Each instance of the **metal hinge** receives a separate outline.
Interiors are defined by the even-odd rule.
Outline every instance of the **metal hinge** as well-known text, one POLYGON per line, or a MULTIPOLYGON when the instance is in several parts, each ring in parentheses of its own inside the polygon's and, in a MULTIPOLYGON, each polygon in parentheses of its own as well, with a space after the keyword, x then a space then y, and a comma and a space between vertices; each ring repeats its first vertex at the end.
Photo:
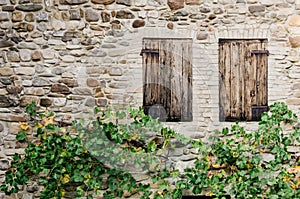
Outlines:
POLYGON ((265 55, 269 56, 269 51, 267 50, 251 50, 251 54, 267 54, 265 55))
POLYGON ((150 53, 159 54, 159 50, 143 49, 142 49, 140 53, 141 56, 143 53, 150 53))

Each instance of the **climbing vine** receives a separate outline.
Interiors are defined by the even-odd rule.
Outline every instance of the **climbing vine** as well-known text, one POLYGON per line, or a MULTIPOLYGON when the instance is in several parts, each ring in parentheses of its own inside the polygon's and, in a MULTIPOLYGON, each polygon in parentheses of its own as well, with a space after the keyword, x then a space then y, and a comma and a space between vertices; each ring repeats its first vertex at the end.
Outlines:
POLYGON ((300 198, 300 158, 288 151, 289 147, 294 146, 300 147, 300 128, 296 125, 297 117, 284 103, 276 102, 270 106, 270 111, 262 114, 256 132, 249 132, 237 123, 230 128, 226 128, 215 132, 207 143, 200 140, 187 138, 162 124, 158 120, 144 114, 142 109, 129 108, 125 111, 102 110, 94 108, 95 119, 87 121, 74 121, 71 127, 62 127, 56 122, 54 113, 48 112, 39 114, 34 103, 27 106, 26 111, 30 117, 28 122, 19 124, 22 130, 16 135, 18 142, 29 143, 23 155, 15 154, 11 163, 11 168, 5 173, 5 183, 1 186, 1 190, 8 194, 16 193, 25 188, 19 185, 36 184, 43 187, 40 198, 59 198, 75 193, 74 197, 91 199, 97 195, 101 195, 106 198, 128 197, 134 195, 142 199, 151 198, 157 199, 170 198, 176 199, 181 198, 184 191, 188 190, 196 194, 203 194, 217 198, 224 198, 228 194, 235 198, 300 198), (186 168, 183 172, 166 164, 168 153, 174 147, 172 140, 177 140, 185 144, 191 144, 198 154, 193 166, 186 168), (151 182, 143 182, 136 179, 133 172, 146 174, 151 178, 151 182))

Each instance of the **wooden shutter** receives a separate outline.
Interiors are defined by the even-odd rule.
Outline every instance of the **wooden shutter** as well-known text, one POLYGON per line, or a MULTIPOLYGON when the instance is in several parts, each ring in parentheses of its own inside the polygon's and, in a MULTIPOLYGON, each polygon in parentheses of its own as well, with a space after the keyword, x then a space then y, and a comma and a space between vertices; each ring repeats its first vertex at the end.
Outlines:
POLYGON ((150 114, 154 117, 158 117, 164 121, 192 121, 192 70, 191 59, 192 51, 191 40, 187 39, 161 39, 145 38, 143 41, 142 57, 143 55, 143 78, 144 82, 143 99, 143 106, 146 114, 150 114))
POLYGON ((268 102, 267 93, 267 61, 268 51, 266 50, 267 46, 266 40, 220 40, 219 45, 219 61, 220 83, 220 121, 233 121, 237 120, 241 121, 246 120, 259 120, 261 113, 267 110, 267 100, 268 102))

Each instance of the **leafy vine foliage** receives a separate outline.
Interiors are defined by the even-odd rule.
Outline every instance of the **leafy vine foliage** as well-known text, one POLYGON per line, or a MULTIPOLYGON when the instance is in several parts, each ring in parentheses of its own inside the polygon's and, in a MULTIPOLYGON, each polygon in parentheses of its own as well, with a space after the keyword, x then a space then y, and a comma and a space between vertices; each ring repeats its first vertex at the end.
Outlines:
POLYGON ((288 152, 289 147, 294 146, 300 147, 300 132, 297 123, 297 117, 283 102, 277 102, 270 106, 270 111, 262 114, 261 119, 255 132, 247 132, 238 122, 230 128, 225 128, 212 135, 209 142, 205 143, 200 140, 187 138, 169 128, 162 125, 159 121, 144 114, 142 109, 129 108, 125 111, 100 110, 95 108, 95 118, 88 121, 74 121, 71 127, 61 127, 55 120, 54 114, 50 112, 39 114, 34 103, 27 106, 26 111, 30 116, 29 122, 20 124, 22 130, 17 135, 17 140, 28 144, 24 155, 15 154, 11 163, 11 168, 5 173, 5 184, 1 185, 1 190, 8 194, 16 193, 25 188, 21 185, 36 184, 43 187, 40 198, 59 198, 76 193, 76 197, 80 198, 85 197, 89 199, 101 195, 107 199, 124 197, 137 196, 142 199, 152 198, 157 199, 170 198, 177 199, 182 197, 184 191, 188 190, 196 194, 203 194, 217 198, 224 198, 228 194, 235 198, 300 198, 300 158, 293 154, 288 152), (192 145, 198 153, 197 158, 192 167, 187 168, 183 171, 168 166, 168 151, 173 149, 173 140, 192 145), (151 176, 151 182, 140 182, 132 174, 137 171, 151 176))

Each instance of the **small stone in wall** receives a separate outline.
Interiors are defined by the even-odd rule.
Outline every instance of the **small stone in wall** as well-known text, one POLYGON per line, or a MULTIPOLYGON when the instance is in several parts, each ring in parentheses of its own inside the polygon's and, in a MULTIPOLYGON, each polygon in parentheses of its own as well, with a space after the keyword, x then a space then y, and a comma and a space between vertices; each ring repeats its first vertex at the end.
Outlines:
POLYGON ((210 12, 210 8, 206 7, 201 7, 200 10, 200 12, 205 13, 209 13, 210 12))
POLYGON ((291 16, 288 20, 288 25, 291 26, 296 26, 296 27, 300 26, 300 15, 295 15, 291 16))
POLYGON ((169 7, 170 7, 171 10, 177 10, 183 8, 184 8, 184 0, 168 0, 168 2, 167 2, 169 7))
POLYGON ((0 15, 0 21, 8 21, 9 19, 9 13, 7 12, 1 12, 0 15))
POLYGON ((102 4, 106 5, 111 4, 115 2, 115 0, 92 0, 92 3, 98 4, 102 4))
POLYGON ((29 13, 25 15, 25 21, 29 22, 33 22, 35 19, 35 15, 33 13, 29 13))
POLYGON ((208 19, 212 20, 216 18, 216 15, 214 14, 209 14, 208 19))
POLYGON ((78 81, 76 79, 65 78, 61 79, 57 82, 62 83, 68 86, 69 87, 77 87, 78 85, 78 81))
POLYGON ((87 98, 85 104, 87 107, 94 107, 96 104, 95 99, 90 97, 91 98, 87 98))
POLYGON ((15 44, 13 42, 6 40, 0 40, 0 48, 4 48, 13 46, 15 44))
POLYGON ((48 80, 38 77, 37 77, 33 79, 33 86, 43 87, 46 86, 50 86, 51 84, 48 80))
POLYGON ((2 6, 2 11, 4 11, 13 12, 15 9, 15 7, 11 5, 4 5, 6 6, 2 6))
POLYGON ((18 5, 17 4, 16 9, 19 10, 26 12, 33 12, 38 11, 44 8, 43 7, 43 6, 39 4, 33 4, 29 5, 18 5))
POLYGON ((14 51, 10 51, 7 53, 7 57, 10 62, 20 62, 20 58, 18 53, 14 51))
POLYGON ((253 5, 248 7, 250 13, 260 12, 264 12, 265 10, 265 6, 259 5, 253 5))
POLYGON ((0 0, 0 5, 7 5, 8 4, 8 0, 0 0))
POLYGON ((52 105, 52 100, 49 98, 41 98, 40 101, 40 105, 44 107, 48 107, 52 105))
POLYGON ((175 25, 171 22, 170 21, 167 25, 167 28, 173 30, 174 26, 175 25))
POLYGON ((32 53, 34 54, 30 55, 32 56, 32 60, 34 61, 38 61, 41 60, 42 55, 40 51, 36 51, 32 53))
POLYGON ((16 11, 12 13, 12 21, 15 22, 19 22, 24 20, 24 16, 22 12, 20 11, 16 11))
POLYGON ((87 86, 92 87, 96 87, 100 85, 98 80, 94 78, 88 78, 87 81, 87 86))
POLYGON ((65 0, 66 3, 73 5, 83 4, 88 2, 88 0, 65 0))
POLYGON ((48 21, 48 13, 46 12, 40 12, 37 16, 37 18, 36 18, 38 22, 43 21, 48 21))
POLYGON ((0 123, 0 131, 1 133, 4 129, 4 127, 2 123, 0 123))
POLYGON ((197 40, 204 40, 208 38, 208 34, 204 32, 199 32, 197 35, 197 40))
POLYGON ((130 0, 116 0, 117 5, 118 4, 122 4, 127 6, 131 6, 132 5, 132 1, 130 0))
POLYGON ((110 21, 110 14, 106 12, 101 12, 102 23, 103 21, 105 23, 110 21))
POLYGON ((296 48, 300 47, 300 36, 291 36, 290 38, 289 36, 289 41, 292 48, 296 48))
POLYGON ((138 19, 134 21, 132 25, 133 28, 137 28, 145 26, 145 21, 140 19, 138 19))
POLYGON ((1 159, 0 162, 0 170, 6 170, 10 168, 10 164, 8 160, 4 159, 1 159))
POLYGON ((125 19, 133 19, 135 17, 134 14, 129 11, 123 10, 119 11, 116 13, 116 18, 125 19))
POLYGON ((51 87, 51 92, 65 94, 69 94, 71 92, 69 88, 65 85, 61 84, 53 84, 51 87))
POLYGON ((203 3, 203 0, 186 0, 186 4, 189 5, 199 5, 203 3))
POLYGON ((31 51, 26 49, 20 49, 19 52, 21 61, 22 61, 26 62, 31 60, 31 51))
POLYGON ((98 11, 91 9, 89 9, 85 11, 85 19, 90 22, 95 22, 99 20, 100 16, 99 12, 96 12, 98 11))
POLYGON ((20 106, 25 107, 27 105, 33 103, 31 102, 35 102, 37 105, 39 101, 39 98, 35 96, 22 96, 20 100, 20 106))
POLYGON ((80 10, 76 10, 78 9, 74 10, 69 10, 70 18, 70 20, 80 20, 81 18, 80 10))
POLYGON ((0 68, 0 75, 3 76, 10 76, 14 74, 14 73, 12 68, 5 67, 1 67, 3 68, 0 68))
POLYGON ((107 104, 107 99, 97 99, 96 102, 97 106, 102 107, 106 106, 107 104))
POLYGON ((14 86, 10 85, 6 87, 7 92, 10 94, 20 94, 22 92, 23 88, 24 87, 18 86, 14 86))

